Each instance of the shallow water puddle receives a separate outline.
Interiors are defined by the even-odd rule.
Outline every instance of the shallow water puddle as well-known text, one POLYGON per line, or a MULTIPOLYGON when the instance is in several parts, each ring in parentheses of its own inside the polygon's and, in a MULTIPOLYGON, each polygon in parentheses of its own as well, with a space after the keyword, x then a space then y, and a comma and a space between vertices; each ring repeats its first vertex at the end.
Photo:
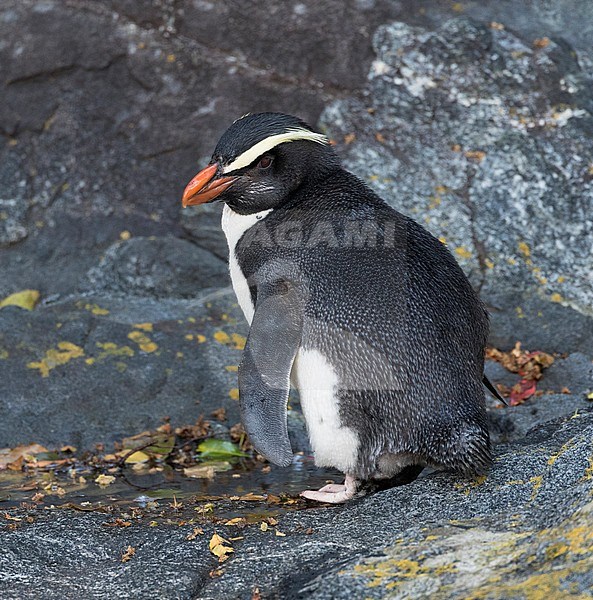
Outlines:
MULTIPOLYGON (((27 472, 0 471, 0 510, 19 507, 30 508, 46 507, 105 512, 117 514, 128 511, 168 514, 172 513, 187 516, 187 512, 207 517, 210 512, 215 520, 229 519, 239 516, 250 523, 307 505, 297 495, 305 489, 317 489, 330 480, 340 483, 342 476, 339 472, 315 468, 312 457, 296 455, 293 464, 287 468, 279 468, 250 459, 237 460, 228 470, 217 472, 210 478, 197 479, 185 476, 183 472, 167 465, 148 471, 139 471, 127 466, 114 476, 113 481, 106 486, 95 483, 99 473, 86 467, 40 472, 32 469, 27 472)), ((113 477, 106 474, 107 482, 113 477)))

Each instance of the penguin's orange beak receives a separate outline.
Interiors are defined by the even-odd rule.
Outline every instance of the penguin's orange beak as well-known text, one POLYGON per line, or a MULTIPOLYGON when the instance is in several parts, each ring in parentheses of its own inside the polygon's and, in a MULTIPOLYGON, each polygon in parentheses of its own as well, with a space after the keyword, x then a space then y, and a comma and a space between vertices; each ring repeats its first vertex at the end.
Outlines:
POLYGON ((218 168, 216 164, 208 166, 202 170, 189 182, 184 191, 182 198, 182 206, 184 207, 202 204, 211 201, 228 189, 238 177, 223 177, 215 179, 218 168))

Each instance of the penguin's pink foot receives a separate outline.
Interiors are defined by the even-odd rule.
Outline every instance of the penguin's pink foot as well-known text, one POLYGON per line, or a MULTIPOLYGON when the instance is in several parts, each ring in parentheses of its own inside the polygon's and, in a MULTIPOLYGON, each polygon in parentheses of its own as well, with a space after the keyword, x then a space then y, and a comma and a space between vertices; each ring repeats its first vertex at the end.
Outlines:
POLYGON ((307 499, 322 502, 336 504, 342 503, 351 499, 355 496, 358 489, 358 482, 352 475, 346 475, 344 484, 328 484, 317 491, 313 490, 308 490, 301 492, 301 496, 307 499))

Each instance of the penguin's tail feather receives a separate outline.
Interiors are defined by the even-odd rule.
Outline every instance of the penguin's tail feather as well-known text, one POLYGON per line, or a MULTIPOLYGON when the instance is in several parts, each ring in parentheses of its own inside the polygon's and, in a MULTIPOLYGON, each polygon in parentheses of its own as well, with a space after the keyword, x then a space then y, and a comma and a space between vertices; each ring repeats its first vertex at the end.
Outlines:
POLYGON ((483 378, 483 383, 492 395, 498 400, 507 406, 509 406, 507 402, 494 385, 488 378, 484 373, 483 378))
POLYGON ((487 426, 474 422, 465 422, 459 424, 450 431, 446 439, 441 439, 441 443, 437 453, 432 454, 429 464, 459 473, 470 478, 486 474, 492 464, 491 443, 487 426))

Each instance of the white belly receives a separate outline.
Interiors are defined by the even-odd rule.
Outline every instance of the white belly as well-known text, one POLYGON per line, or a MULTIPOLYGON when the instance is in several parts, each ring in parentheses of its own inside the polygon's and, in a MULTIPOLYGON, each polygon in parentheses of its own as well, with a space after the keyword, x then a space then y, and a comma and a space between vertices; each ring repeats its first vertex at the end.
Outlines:
MULTIPOLYGON (((303 411, 317 466, 334 467, 346 473, 351 472, 356 464, 359 442, 357 433, 351 429, 341 425, 337 395, 338 379, 331 365, 320 352, 312 350, 307 351, 299 350, 295 359, 291 375, 291 379, 299 391, 303 411)), ((229 249, 229 268, 233 287, 239 304, 249 324, 251 324, 255 310, 252 302, 248 284, 240 268, 235 252, 236 245, 247 230, 270 213, 272 209, 249 215, 239 215, 225 204, 222 216, 222 228, 226 236, 229 249)))
POLYGON ((345 473, 351 473, 356 464, 359 442, 357 432, 341 424, 339 413, 338 390, 338 378, 332 366, 321 353, 315 350, 299 351, 294 362, 292 374, 295 385, 299 391, 301 404, 317 466, 335 467, 345 473))
POLYGON ((255 310, 252 302, 248 284, 240 268, 235 251, 235 247, 245 232, 256 223, 270 213, 272 209, 249 215, 241 215, 235 212, 225 204, 223 211, 221 224, 226 237, 229 248, 229 267, 232 284, 239 304, 249 324, 251 324, 255 310))

